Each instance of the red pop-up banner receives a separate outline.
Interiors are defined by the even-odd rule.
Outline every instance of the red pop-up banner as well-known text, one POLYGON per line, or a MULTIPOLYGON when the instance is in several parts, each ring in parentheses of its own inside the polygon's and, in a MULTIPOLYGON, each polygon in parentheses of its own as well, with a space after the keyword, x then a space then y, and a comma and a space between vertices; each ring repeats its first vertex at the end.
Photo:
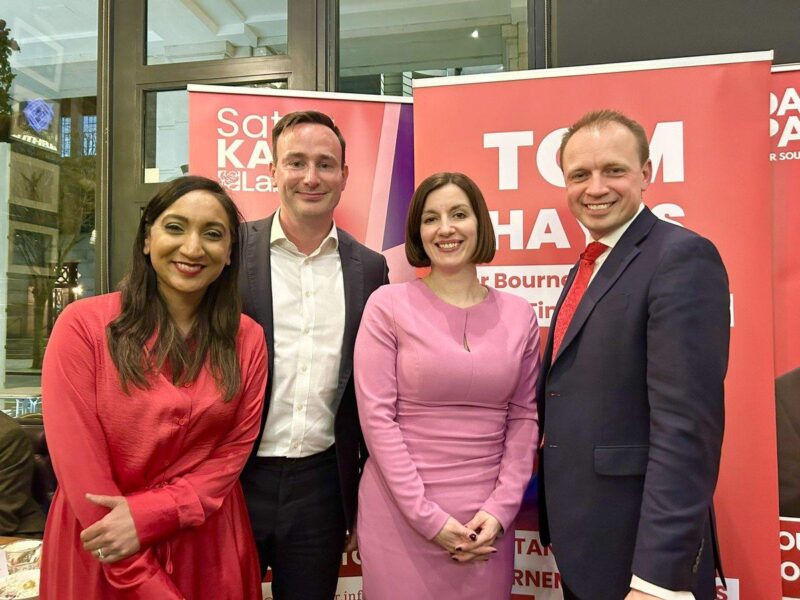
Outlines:
MULTIPOLYGON (((725 598, 780 598, 777 503, 773 385, 771 186, 769 143, 764 116, 770 84, 771 53, 747 54, 453 78, 421 80, 415 87, 415 168, 417 181, 438 170, 461 170, 475 179, 486 196, 497 229, 498 251, 493 264, 478 269, 485 283, 522 295, 534 306, 542 326, 547 326, 567 272, 585 245, 586 236, 568 210, 556 153, 565 128, 587 111, 602 108, 619 109, 642 123, 650 139, 655 178, 644 199, 658 217, 689 227, 712 240, 720 251, 730 276, 732 316, 730 364, 726 385, 726 427, 721 469, 715 501, 723 561, 729 585, 725 598)), ((535 512, 528 503, 518 523, 515 597, 545 600, 562 596, 552 557, 538 542, 535 512)))
POLYGON ((346 140, 346 161, 350 168, 348 182, 335 213, 336 223, 362 242, 385 255, 394 281, 413 275, 413 270, 407 265, 402 245, 404 241, 404 219, 413 189, 413 120, 411 99, 362 95, 198 85, 189 85, 189 171, 218 180, 229 192, 247 221, 260 219, 272 214, 279 204, 278 194, 269 175, 268 164, 272 162, 271 133, 274 124, 286 113, 301 110, 318 110, 333 118, 346 140))
POLYGON ((800 225, 800 104, 800 66, 774 67, 770 97, 770 133, 772 144, 770 152, 773 180, 774 240, 774 278, 775 360, 778 466, 779 472, 781 574, 783 579, 783 598, 800 599, 800 311, 797 307, 797 300, 800 296, 800 247, 797 242, 800 225))

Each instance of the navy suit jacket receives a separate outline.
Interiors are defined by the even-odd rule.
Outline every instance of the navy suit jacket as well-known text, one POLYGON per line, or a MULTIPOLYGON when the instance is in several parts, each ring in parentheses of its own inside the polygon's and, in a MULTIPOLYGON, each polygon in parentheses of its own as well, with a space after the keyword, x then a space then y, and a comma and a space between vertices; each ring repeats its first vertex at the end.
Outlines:
POLYGON ((552 355, 552 337, 558 312, 578 268, 572 269, 556 308, 546 348, 538 397, 540 424, 545 436, 540 456, 540 528, 544 543, 550 543, 565 582, 579 597, 594 600, 621 600, 628 591, 632 574, 666 589, 693 591, 697 600, 714 599, 714 572, 719 563, 714 531, 712 499, 717 479, 724 423, 724 379, 727 368, 730 327, 728 278, 718 252, 709 241, 688 230, 658 219, 646 207, 633 221, 595 275, 578 306, 554 361, 552 355))
MULTIPOLYGON (((366 449, 359 423, 353 377, 353 349, 363 310, 369 295, 381 285, 388 283, 388 266, 383 256, 361 244, 345 231, 337 228, 345 298, 345 322, 337 393, 341 401, 334 422, 335 442, 343 505, 347 526, 351 530, 355 518, 357 503, 357 491, 361 468, 366 459, 366 449)), ((274 337, 273 322, 281 316, 273 314, 270 257, 270 242, 273 214, 269 218, 241 224, 239 237, 241 258, 239 286, 242 295, 243 311, 262 325, 267 342, 269 370, 260 432, 246 470, 255 456, 264 430, 270 403, 274 366, 274 337)))

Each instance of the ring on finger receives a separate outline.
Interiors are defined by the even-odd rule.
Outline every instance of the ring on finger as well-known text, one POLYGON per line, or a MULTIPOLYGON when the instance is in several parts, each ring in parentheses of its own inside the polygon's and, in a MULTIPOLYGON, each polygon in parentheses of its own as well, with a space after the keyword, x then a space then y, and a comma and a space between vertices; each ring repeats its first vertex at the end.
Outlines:
POLYGON ((104 557, 103 549, 102 548, 98 548, 96 552, 96 554, 97 558, 102 560, 104 557))

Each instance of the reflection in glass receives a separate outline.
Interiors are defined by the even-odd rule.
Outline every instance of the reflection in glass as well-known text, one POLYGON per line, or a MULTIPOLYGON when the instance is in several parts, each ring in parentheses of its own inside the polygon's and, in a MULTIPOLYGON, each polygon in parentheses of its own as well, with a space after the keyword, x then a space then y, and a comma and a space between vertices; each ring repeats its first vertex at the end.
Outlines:
POLYGON ((189 2, 181 0, 149 0, 147 10, 147 64, 177 63, 247 57, 280 55, 287 53, 287 0, 193 0, 189 2))
MULTIPOLYGON (((21 51, 11 53, 8 63, 12 77, 4 91, 8 92, 8 103, 0 108, 0 166, 0 190, 0 240, 8 240, 0 248, 0 409, 12 413, 29 411, 38 391, 44 349, 57 316, 67 304, 81 297, 94 294, 94 227, 97 132, 97 0, 39 0, 35 2, 12 2, 3 13, 10 36, 16 40, 21 51)), ((4 53, 0 52, 0 74, 3 70, 4 53)))
POLYGON ((340 0, 340 42, 339 91, 385 95, 410 96, 412 79, 420 78, 523 70, 528 68, 527 2, 514 0, 449 0, 445 2, 429 0, 409 0, 405 2, 354 0, 340 0))
MULTIPOLYGON (((187 173, 189 159, 188 136, 188 91, 184 89, 145 93, 144 172, 142 182, 147 183, 156 183, 165 182, 187 173)), ((287 89, 287 80, 250 83, 240 87, 287 89)))
POLYGON ((145 96, 144 183, 155 183, 168 181, 187 172, 188 166, 188 91, 183 90, 147 92, 145 96))

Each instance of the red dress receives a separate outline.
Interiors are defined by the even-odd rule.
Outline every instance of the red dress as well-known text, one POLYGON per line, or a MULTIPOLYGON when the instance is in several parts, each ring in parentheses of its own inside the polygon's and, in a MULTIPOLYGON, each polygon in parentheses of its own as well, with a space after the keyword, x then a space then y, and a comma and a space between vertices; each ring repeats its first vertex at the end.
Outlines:
POLYGON ((257 554, 238 477, 259 431, 266 378, 266 351, 262 328, 243 314, 237 338, 237 349, 242 371, 242 389, 231 401, 225 404, 211 374, 205 368, 194 383, 178 388, 164 375, 152 376, 149 391, 130 386, 128 396, 123 391, 106 343, 106 327, 120 312, 120 295, 115 293, 82 300, 67 307, 57 320, 44 359, 42 390, 46 435, 59 485, 45 526, 40 595, 41 600, 140 600, 203 599, 224 600, 261 599, 257 554), (80 531, 102 518, 109 510, 86 501, 85 493, 127 496, 142 549, 131 557, 112 564, 102 564, 81 547, 80 531))

